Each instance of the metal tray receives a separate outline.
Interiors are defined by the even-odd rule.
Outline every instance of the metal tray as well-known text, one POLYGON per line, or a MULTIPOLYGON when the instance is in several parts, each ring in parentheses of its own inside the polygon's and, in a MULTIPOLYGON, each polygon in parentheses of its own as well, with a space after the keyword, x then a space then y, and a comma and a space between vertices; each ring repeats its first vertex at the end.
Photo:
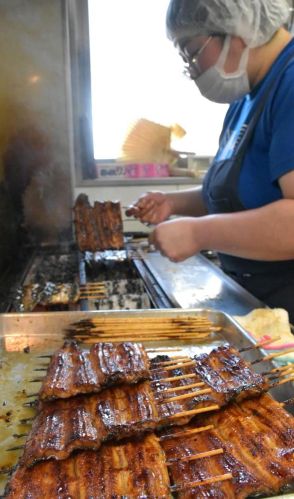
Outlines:
POLYGON ((199 254, 189 258, 182 262, 176 263, 171 262, 168 258, 164 257, 158 252, 152 252, 146 253, 140 252, 144 262, 157 283, 165 293, 174 307, 186 309, 194 308, 220 310, 231 315, 244 315, 256 308, 264 308, 265 304, 252 295, 226 274, 218 267, 204 256, 199 254))
MULTIPOLYGON (((208 342, 197 343, 192 341, 165 341, 144 343, 150 348, 168 351, 177 348, 189 355, 211 350, 215 346, 228 342, 238 348, 252 345, 256 343, 232 317, 225 313, 208 309, 155 309, 153 310, 69 312, 60 312, 21 314, 0 314, 0 384, 1 388, 0 409, 0 467, 9 466, 16 464, 21 451, 6 452, 8 448, 22 444, 24 440, 16 440, 13 435, 27 432, 30 427, 19 424, 20 419, 31 417, 34 413, 32 409, 23 407, 23 403, 28 401, 27 395, 38 392, 40 384, 29 381, 37 376, 35 369, 40 363, 39 355, 50 354, 63 343, 65 329, 71 324, 82 319, 106 316, 112 316, 121 317, 122 321, 127 317, 149 317, 160 316, 167 317, 192 316, 204 316, 211 320, 213 324, 221 327, 220 331, 212 335, 208 342)), ((288 383, 270 391, 273 397, 280 401, 291 398, 293 394, 293 383, 288 383)), ((241 354, 249 361, 259 358, 267 353, 261 349, 241 354)), ((256 371, 268 370, 276 366, 275 362, 268 361, 256 365, 256 371)), ((0 474, 0 496, 5 488, 6 476, 0 474)), ((294 497, 290 492, 287 497, 294 497)))

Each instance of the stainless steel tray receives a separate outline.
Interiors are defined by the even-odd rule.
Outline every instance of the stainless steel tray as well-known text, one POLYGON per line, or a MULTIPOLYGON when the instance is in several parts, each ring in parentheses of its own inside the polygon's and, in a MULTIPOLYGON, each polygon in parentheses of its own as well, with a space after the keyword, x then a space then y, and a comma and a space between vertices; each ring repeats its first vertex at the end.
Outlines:
MULTIPOLYGON (((24 441, 15 439, 13 435, 27 432, 30 427, 19 424, 21 419, 30 417, 35 413, 31 408, 23 407, 23 403, 28 401, 27 395, 38 392, 39 384, 29 382, 38 374, 34 369, 44 361, 37 356, 50 354, 63 343, 65 329, 74 322, 86 318, 91 318, 105 316, 113 316, 120 317, 123 321, 127 317, 143 316, 147 317, 162 316, 166 317, 187 316, 204 316, 211 320, 214 324, 221 327, 220 331, 212 335, 208 342, 196 343, 192 341, 166 341, 145 343, 149 348, 169 351, 176 348, 190 355, 209 350, 218 345, 228 342, 239 348, 252 345, 256 342, 228 314, 208 309, 159 309, 155 310, 70 312, 60 312, 21 314, 0 314, 0 384, 1 388, 0 409, 0 468, 16 464, 21 451, 6 452, 8 448, 20 445, 24 441)), ((293 396, 293 384, 289 383, 272 390, 271 394, 278 400, 285 400, 293 396)), ((266 354, 264 350, 258 351, 253 350, 243 354, 244 358, 250 361, 266 354)), ((256 370, 263 371, 275 367, 275 363, 270 361, 256 365, 256 370)), ((0 495, 3 494, 6 479, 5 475, 0 476, 0 495)), ((288 493, 287 498, 294 496, 288 493)))

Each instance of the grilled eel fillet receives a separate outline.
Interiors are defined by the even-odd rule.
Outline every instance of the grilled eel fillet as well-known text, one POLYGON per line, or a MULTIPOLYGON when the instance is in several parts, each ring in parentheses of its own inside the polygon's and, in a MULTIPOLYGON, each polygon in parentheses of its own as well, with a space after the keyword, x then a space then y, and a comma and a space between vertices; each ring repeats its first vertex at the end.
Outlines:
POLYGON ((95 202, 93 208, 89 201, 88 196, 84 194, 80 194, 75 202, 74 211, 74 218, 76 238, 80 251, 84 251, 88 250, 92 252, 109 249, 118 249, 122 248, 124 244, 123 235, 123 227, 120 203, 108 201, 106 202, 95 202))
MULTIPOLYGON (((170 420, 170 416, 188 409, 191 404, 190 400, 185 400, 163 403, 157 400, 149 382, 145 381, 134 385, 123 385, 105 390, 98 394, 79 396, 68 399, 61 399, 48 403, 41 404, 41 409, 33 423, 32 427, 25 444, 24 452, 20 461, 29 467, 40 461, 52 458, 59 460, 66 459, 76 449, 93 449, 98 450, 104 442, 111 440, 117 441, 130 437, 134 437, 154 430, 162 425, 174 424, 170 420)), ((183 424, 189 421, 192 416, 176 419, 175 424, 183 424)), ((204 407, 212 403, 200 400, 199 404, 204 407)), ((195 392, 195 406, 197 396, 195 392)))
MULTIPOLYGON (((152 383, 147 382, 110 388, 100 393, 87 396, 80 396, 49 402, 42 402, 38 405, 40 411, 36 418, 26 443, 23 458, 28 467, 39 461, 51 458, 61 460, 67 458, 73 450, 87 448, 98 449, 103 442, 112 439, 117 440, 136 435, 164 426, 186 424, 194 415, 188 414, 180 418, 173 418, 175 414, 195 409, 222 406, 228 403, 228 399, 238 398, 242 387, 242 377, 240 372, 237 378, 236 389, 233 391, 233 383, 230 379, 230 390, 221 392, 220 387, 225 388, 225 383, 219 384, 218 391, 212 389, 209 393, 197 395, 202 386, 183 391, 164 392, 167 387, 178 388, 191 383, 191 379, 181 379, 176 382, 163 382, 164 378, 183 374, 188 368, 177 369, 170 371, 152 371, 155 378, 152 383), (166 402, 164 401, 180 394, 194 393, 193 397, 166 402), (163 377, 160 381, 158 372, 163 377)), ((245 371, 244 390, 252 396, 265 390, 267 386, 262 376, 251 371, 251 386, 249 372, 245 371)), ((219 354, 229 353, 223 348, 219 354)), ((228 363, 224 358, 223 363, 228 363)), ((192 383, 196 381, 193 377, 192 383)))
POLYGON ((84 499, 144 498, 165 499, 170 498, 168 473, 165 463, 165 457, 158 440, 153 433, 144 438, 135 440, 131 442, 105 445, 98 452, 88 451, 82 451, 73 455, 65 461, 59 462, 52 460, 38 464, 31 468, 20 465, 16 470, 6 488, 6 499, 13 499, 59 499, 63 498, 84 499))
MULTIPOLYGON (((213 349, 210 353, 206 353, 194 356, 195 365, 176 369, 172 371, 165 371, 160 369, 151 371, 151 378, 155 385, 157 391, 171 388, 176 386, 175 382, 164 382, 164 378, 186 374, 196 374, 197 377, 179 381, 177 385, 186 385, 201 381, 206 384, 202 388, 211 388, 211 393, 202 396, 200 400, 212 402, 224 407, 231 400, 239 401, 245 398, 249 398, 257 396, 268 389, 269 385, 267 381, 262 375, 257 373, 252 369, 251 365, 242 358, 237 350, 229 345, 225 345, 213 349)), ((150 361, 150 367, 151 369, 157 366, 159 361, 171 360, 168 356, 158 356, 150 361)))
MULTIPOLYGON (((213 390, 215 402, 223 405, 233 398, 239 400, 257 395, 268 388, 267 382, 261 375, 254 372, 251 367, 239 354, 235 349, 227 345, 216 348, 208 354, 202 354, 194 357, 196 365, 182 368, 178 368, 168 372, 164 368, 153 371, 158 366, 158 362, 171 359, 167 356, 158 356, 150 361, 143 346, 139 344, 126 342, 121 344, 101 343, 93 345, 89 353, 80 349, 75 341, 67 341, 53 356, 49 365, 47 373, 40 390, 39 395, 40 400, 51 400, 61 398, 68 398, 79 394, 100 392, 103 388, 120 383, 134 383, 146 379, 151 379, 156 382, 157 390, 174 387, 175 383, 161 383, 162 378, 185 374, 195 374, 202 381, 213 390)), ((193 383, 193 379, 186 379, 176 384, 184 385, 193 383)))
POLYGON ((262 375, 255 372, 249 363, 244 360, 236 349, 229 345, 224 345, 212 350, 209 354, 201 354, 194 357, 196 362, 195 371, 202 380, 220 395, 224 397, 224 401, 221 406, 233 399, 239 401, 245 398, 249 398, 260 395, 261 391, 268 389, 268 383, 262 375))
POLYGON ((100 343, 93 345, 90 351, 82 351, 74 341, 67 341, 60 350, 53 355, 39 393, 40 400, 50 400, 58 398, 66 398, 85 393, 96 393, 109 386, 120 383, 134 383, 149 378, 149 360, 146 352, 143 346, 139 344, 126 342, 118 344, 114 343, 100 343))
MULTIPOLYGON (((294 418, 267 394, 263 394, 259 398, 249 399, 240 403, 233 403, 219 411, 212 414, 199 417, 190 424, 181 429, 181 431, 212 424, 213 429, 201 433, 163 440, 162 446, 166 454, 167 461, 176 460, 169 468, 171 481, 178 485, 183 483, 183 488, 177 492, 177 498, 182 499, 214 497, 221 499, 242 499, 257 493, 268 495, 276 494, 294 483, 294 418), (232 472, 233 478, 224 482, 219 482, 209 485, 185 489, 185 484, 232 472), (177 461, 179 458, 219 448, 224 450, 223 454, 213 456, 192 461, 177 461)), ((168 433, 177 433, 178 429, 171 429, 168 433)))

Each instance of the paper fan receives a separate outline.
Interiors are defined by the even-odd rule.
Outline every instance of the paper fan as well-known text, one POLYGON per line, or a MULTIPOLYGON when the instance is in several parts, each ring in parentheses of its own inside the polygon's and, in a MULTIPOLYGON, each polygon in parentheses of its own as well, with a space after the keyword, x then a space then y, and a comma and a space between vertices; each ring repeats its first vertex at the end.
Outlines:
POLYGON ((121 158, 123 161, 164 163, 171 164, 177 158, 177 153, 171 149, 171 142, 172 134, 174 134, 178 137, 182 137, 186 133, 180 125, 175 125, 168 127, 142 118, 135 122, 131 127, 122 146, 121 154, 121 158))

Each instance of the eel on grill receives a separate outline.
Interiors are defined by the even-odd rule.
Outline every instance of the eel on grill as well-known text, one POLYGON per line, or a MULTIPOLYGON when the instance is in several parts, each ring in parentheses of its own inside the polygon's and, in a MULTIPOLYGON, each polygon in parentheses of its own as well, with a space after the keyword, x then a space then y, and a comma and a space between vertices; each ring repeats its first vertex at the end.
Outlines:
MULTIPOLYGON (((184 499, 215 497, 222 499, 242 499, 254 494, 270 495, 278 493, 294 484, 294 418, 279 403, 275 401, 266 393, 257 398, 245 400, 239 404, 235 402, 219 411, 212 414, 198 417, 192 423, 181 428, 181 431, 209 425, 214 425, 212 429, 195 434, 163 439, 161 443, 166 455, 167 462, 173 461, 169 466, 171 482, 177 486, 177 498, 184 499), (232 474, 233 479, 208 485, 189 488, 184 485, 228 473, 232 474), (181 458, 220 448, 225 452, 221 454, 195 460, 180 461, 181 458)), ((178 433, 178 429, 169 429, 168 434, 178 433)))
POLYGON ((106 202, 95 202, 93 207, 92 207, 86 194, 80 194, 75 202, 74 211, 74 218, 76 237, 80 251, 101 251, 109 249, 119 249, 124 246, 123 233, 123 227, 120 203, 108 201, 106 202))
POLYGON ((41 307, 49 309, 55 306, 62 306, 74 304, 78 302, 80 298, 80 290, 78 285, 76 282, 64 283, 56 283, 49 281, 41 283, 33 283, 22 286, 15 301, 14 308, 19 312, 27 312, 34 311, 37 307, 41 307))
MULTIPOLYGON (((229 364, 228 371, 220 369, 224 380, 217 385, 218 391, 206 385, 182 391, 173 389, 184 387, 191 382, 191 379, 181 379, 176 382, 164 382, 164 378, 186 373, 188 368, 177 368, 171 371, 156 370, 152 371, 154 378, 151 382, 147 381, 131 385, 126 384, 107 389, 98 394, 79 396, 47 402, 40 402, 39 411, 27 440, 22 460, 29 466, 41 460, 52 458, 60 460, 67 458, 73 450, 87 448, 98 449, 102 443, 111 439, 117 440, 136 435, 164 426, 177 425, 182 425, 188 422, 195 414, 191 413, 185 414, 181 417, 175 417, 180 413, 193 410, 214 410, 227 404, 230 399, 240 399, 240 392, 243 384, 244 393, 256 395, 263 392, 268 386, 262 376, 245 369, 243 378, 236 366, 245 362, 229 353, 229 347, 219 349, 219 356, 224 355, 218 366, 229 364), (180 394, 189 394, 188 398, 177 400, 169 400, 180 394), (235 363, 229 363, 226 354, 231 358, 235 358, 235 363), (234 388, 233 375, 236 370, 236 383, 234 388), (230 388, 226 390, 226 377, 230 388), (173 390, 166 393, 167 386, 173 390), (208 391, 202 393, 203 389, 208 391)), ((99 343, 99 348, 104 347, 99 343)), ((193 377, 192 383, 196 381, 193 377)))
POLYGON ((143 346, 139 344, 126 342, 117 344, 115 343, 99 343, 94 345, 89 352, 81 350, 75 342, 71 341, 67 341, 60 350, 53 355, 39 393, 40 400, 50 400, 58 398, 67 398, 79 394, 92 393, 96 393, 109 386, 120 383, 134 383, 149 378, 149 360, 146 352, 143 346))
POLYGON ((61 462, 52 460, 40 463, 31 468, 20 465, 11 478, 6 489, 6 499, 13 499, 59 499, 63 498, 84 499, 145 498, 170 498, 168 473, 165 463, 164 453, 155 435, 151 434, 142 439, 138 439, 131 442, 105 445, 98 452, 88 451, 82 451, 73 455, 68 459, 61 462))

